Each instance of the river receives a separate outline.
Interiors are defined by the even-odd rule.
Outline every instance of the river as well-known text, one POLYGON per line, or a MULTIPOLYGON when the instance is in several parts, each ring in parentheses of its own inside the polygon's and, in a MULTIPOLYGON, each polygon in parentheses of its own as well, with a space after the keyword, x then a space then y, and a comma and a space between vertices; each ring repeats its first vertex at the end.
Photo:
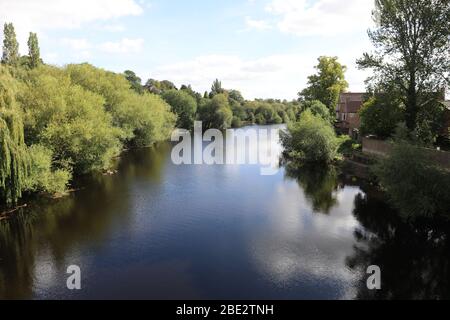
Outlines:
POLYGON ((258 165, 174 165, 171 159, 171 146, 168 142, 155 148, 136 150, 125 153, 117 164, 118 173, 111 176, 96 175, 79 181, 81 189, 62 199, 34 201, 11 218, 0 222, 0 299, 265 299, 341 299, 450 298, 449 232, 441 227, 417 229, 401 221, 382 195, 364 182, 341 170, 309 169, 292 170, 282 167, 276 175, 262 176, 258 165), (66 288, 67 267, 75 264, 81 268, 81 290, 70 291, 66 288), (377 265, 381 268, 382 290, 367 290, 367 267, 377 265))

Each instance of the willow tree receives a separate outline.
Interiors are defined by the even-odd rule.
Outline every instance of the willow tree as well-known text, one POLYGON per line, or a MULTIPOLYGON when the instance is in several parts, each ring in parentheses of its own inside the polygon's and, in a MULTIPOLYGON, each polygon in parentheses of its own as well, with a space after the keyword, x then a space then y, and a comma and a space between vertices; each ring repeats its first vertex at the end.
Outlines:
POLYGON ((16 203, 22 194, 23 187, 26 181, 28 165, 28 160, 24 138, 23 123, 15 101, 14 82, 10 75, 4 69, 0 69, 0 201, 7 204, 12 204, 16 203))
POLYGON ((21 119, 16 112, 8 110, 0 110, 0 141, 1 145, 0 154, 0 199, 7 204, 16 203, 18 199, 22 196, 22 189, 26 180, 28 164, 26 150, 23 139, 23 127, 21 119))

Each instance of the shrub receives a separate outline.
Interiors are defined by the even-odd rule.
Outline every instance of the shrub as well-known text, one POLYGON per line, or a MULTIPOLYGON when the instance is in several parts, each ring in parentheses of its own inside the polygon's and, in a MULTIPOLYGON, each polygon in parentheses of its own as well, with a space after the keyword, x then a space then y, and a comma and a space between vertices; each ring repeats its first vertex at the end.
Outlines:
POLYGON ((374 172, 378 178, 381 185, 387 192, 390 199, 394 206, 398 208, 403 217, 413 219, 420 216, 432 217, 437 216, 450 216, 450 173, 441 168, 436 165, 423 148, 419 146, 413 141, 404 139, 407 135, 399 130, 396 135, 392 150, 388 158, 382 160, 374 167, 374 172))
POLYGON ((338 151, 341 141, 336 135, 330 123, 319 116, 312 115, 312 111, 308 110, 302 113, 302 114, 299 122, 293 123, 288 126, 288 132, 281 135, 282 143, 285 149, 285 153, 290 157, 296 160, 309 163, 330 163, 338 157, 338 151))

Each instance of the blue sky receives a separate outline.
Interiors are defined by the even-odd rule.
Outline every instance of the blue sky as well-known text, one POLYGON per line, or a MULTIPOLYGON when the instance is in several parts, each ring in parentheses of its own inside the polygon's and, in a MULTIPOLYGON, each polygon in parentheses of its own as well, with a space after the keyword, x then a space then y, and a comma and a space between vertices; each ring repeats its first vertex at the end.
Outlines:
POLYGON ((150 78, 171 80, 178 85, 191 84, 198 91, 207 91, 216 77, 222 80, 224 87, 240 89, 246 98, 295 98, 298 91, 305 86, 308 75, 312 73, 317 58, 322 55, 338 56, 348 67, 347 77, 351 91, 362 91, 367 73, 355 69, 355 60, 371 47, 366 33, 372 23, 370 17, 374 0, 189 0, 0 0, 0 24, 7 21, 15 24, 22 52, 26 54, 26 39, 29 31, 38 32, 42 56, 46 62, 59 65, 76 62, 89 62, 97 66, 118 72, 130 69, 134 71, 145 81, 150 78))

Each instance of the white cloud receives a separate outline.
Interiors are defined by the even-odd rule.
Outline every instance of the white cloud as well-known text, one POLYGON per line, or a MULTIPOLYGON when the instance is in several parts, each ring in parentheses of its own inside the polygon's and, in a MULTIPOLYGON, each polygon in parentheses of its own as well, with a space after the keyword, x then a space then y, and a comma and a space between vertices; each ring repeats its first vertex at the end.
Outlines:
POLYGON ((317 0, 313 2, 306 0, 274 0, 266 7, 266 11, 280 18, 277 25, 280 31, 301 36, 335 36, 339 34, 350 33, 355 31, 359 32, 363 29, 367 29, 372 25, 371 12, 374 5, 374 0, 317 0))
POLYGON ((0 3, 0 21, 10 21, 17 25, 25 25, 31 27, 31 31, 35 29, 41 30, 59 28, 76 28, 85 23, 94 22, 99 20, 104 21, 115 18, 131 15, 140 15, 144 10, 133 0, 79 0, 75 1, 71 0, 22 0, 8 1, 2 0, 0 3))
POLYGON ((216 55, 202 56, 192 60, 170 65, 159 67, 150 73, 151 76, 160 79, 167 79, 173 81, 178 85, 185 84, 191 84, 193 88, 201 92, 209 90, 214 79, 219 78, 223 83, 224 87, 239 89, 248 99, 257 98, 294 98, 301 84, 300 78, 302 74, 306 75, 313 71, 303 55, 276 55, 254 60, 244 60, 237 56, 221 55, 216 55))
POLYGON ((66 46, 72 50, 75 56, 80 57, 84 59, 91 57, 91 51, 98 51, 105 52, 109 54, 130 54, 139 53, 143 51, 144 40, 139 38, 135 39, 124 38, 118 41, 111 41, 105 42, 98 44, 94 44, 84 38, 63 38, 61 41, 62 44, 66 46))
POLYGON ((250 29, 263 30, 267 30, 272 28, 272 27, 267 21, 263 20, 256 20, 249 17, 246 17, 246 22, 245 20, 246 26, 250 29))
POLYGON ((73 50, 78 50, 76 51, 85 50, 91 48, 92 46, 87 39, 81 38, 63 38, 61 41, 63 45, 67 46, 73 50))
MULTIPOLYGON (((264 98, 295 99, 299 91, 306 86, 308 76, 315 73, 314 67, 317 63, 317 59, 321 54, 314 50, 308 53, 280 54, 247 60, 235 55, 213 55, 201 56, 194 59, 158 67, 142 76, 146 78, 166 79, 174 82, 179 86, 183 84, 191 84, 195 90, 202 92, 209 90, 214 79, 219 78, 227 89, 240 89, 247 99, 264 98)), ((361 42, 349 43, 342 47, 328 50, 325 55, 338 56, 341 63, 347 66, 346 78, 349 83, 349 90, 354 92, 365 90, 364 81, 368 76, 370 72, 358 70, 356 61, 366 49, 370 47, 370 43, 366 40, 361 42)))
POLYGON ((144 39, 139 38, 135 39, 124 38, 119 41, 115 42, 110 41, 102 43, 97 47, 102 51, 108 53, 112 53, 129 54, 138 53, 142 52, 144 43, 144 39))
POLYGON ((126 16, 133 16, 143 14, 143 8, 134 0, 32 0, 0 0, 0 25, 6 22, 13 22, 23 52, 29 32, 38 32, 40 38, 44 38, 46 31, 54 29, 58 30, 65 29, 74 29, 82 27, 90 23, 102 22, 126 16))
POLYGON ((111 24, 109 25, 105 25, 101 27, 101 29, 110 32, 121 32, 125 31, 126 28, 123 25, 119 24, 111 24))

